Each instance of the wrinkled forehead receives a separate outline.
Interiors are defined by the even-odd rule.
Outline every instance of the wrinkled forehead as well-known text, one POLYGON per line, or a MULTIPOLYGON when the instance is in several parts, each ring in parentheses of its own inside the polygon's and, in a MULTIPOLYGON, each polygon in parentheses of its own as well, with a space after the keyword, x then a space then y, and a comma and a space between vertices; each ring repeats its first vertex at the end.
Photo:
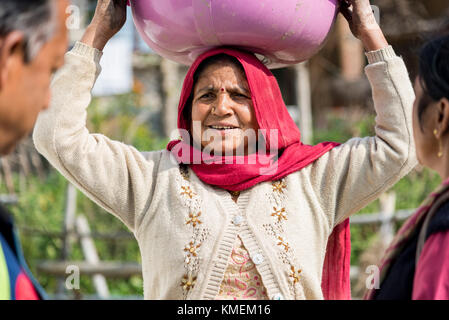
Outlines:
POLYGON ((220 59, 222 60, 205 63, 204 67, 200 66, 196 73, 194 77, 194 91, 200 83, 202 87, 206 85, 215 86, 238 85, 248 89, 248 81, 244 70, 242 65, 237 61, 233 61, 230 59, 220 59))
POLYGON ((227 62, 218 62, 208 66, 204 69, 199 72, 195 78, 195 85, 202 83, 208 82, 212 84, 222 83, 224 86, 226 82, 236 82, 247 87, 248 83, 245 72, 241 66, 240 67, 233 63, 227 62))
POLYGON ((205 73, 215 71, 218 69, 230 68, 241 71, 246 79, 245 71, 243 66, 238 59, 232 56, 223 53, 209 57, 200 62, 198 66, 194 72, 194 76, 197 78, 201 77, 205 73))
POLYGON ((251 85, 251 78, 248 74, 255 74, 254 70, 256 69, 268 76, 272 74, 261 61, 252 53, 239 48, 229 47, 219 47, 210 50, 200 55, 190 67, 186 78, 185 84, 187 84, 186 89, 190 89, 193 84, 195 84, 205 69, 208 69, 209 65, 228 63, 236 67, 237 69, 242 71, 245 79, 251 85), (248 69, 253 70, 248 73, 248 69))

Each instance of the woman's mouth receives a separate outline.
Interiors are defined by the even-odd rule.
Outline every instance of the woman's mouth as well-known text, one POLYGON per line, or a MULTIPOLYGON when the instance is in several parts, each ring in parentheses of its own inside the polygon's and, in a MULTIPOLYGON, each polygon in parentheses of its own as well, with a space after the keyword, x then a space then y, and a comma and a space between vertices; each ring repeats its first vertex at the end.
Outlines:
POLYGON ((227 130, 239 129, 238 127, 228 126, 208 126, 209 129, 218 130, 222 131, 227 130))
POLYGON ((242 128, 233 126, 215 125, 210 125, 212 126, 207 126, 207 130, 205 131, 209 131, 211 135, 216 135, 224 137, 229 136, 234 136, 241 133, 241 129, 242 128))

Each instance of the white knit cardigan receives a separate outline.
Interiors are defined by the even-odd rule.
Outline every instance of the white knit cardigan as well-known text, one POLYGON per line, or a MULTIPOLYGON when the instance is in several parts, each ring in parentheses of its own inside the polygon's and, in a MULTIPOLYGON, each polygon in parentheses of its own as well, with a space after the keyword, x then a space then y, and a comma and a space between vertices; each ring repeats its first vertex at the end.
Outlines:
POLYGON ((55 76, 52 82, 52 96, 50 109, 40 115, 34 133, 34 141, 37 148, 66 178, 100 206, 120 219, 134 233, 139 245, 143 264, 144 295, 145 299, 212 299, 217 295, 235 239, 239 234, 257 269, 271 299, 323 299, 321 280, 327 240, 333 227, 371 202, 405 175, 417 164, 412 135, 412 108, 414 94, 408 74, 402 59, 396 56, 391 47, 367 54, 370 63, 366 68, 366 73, 371 84, 377 117, 374 137, 354 138, 333 149, 305 168, 288 176, 280 181, 262 183, 242 192, 236 204, 227 191, 203 183, 190 169, 185 170, 177 165, 168 151, 141 152, 132 147, 98 134, 90 134, 86 128, 86 112, 91 100, 91 90, 101 69, 99 63, 102 52, 78 42, 66 56, 66 64, 55 76))

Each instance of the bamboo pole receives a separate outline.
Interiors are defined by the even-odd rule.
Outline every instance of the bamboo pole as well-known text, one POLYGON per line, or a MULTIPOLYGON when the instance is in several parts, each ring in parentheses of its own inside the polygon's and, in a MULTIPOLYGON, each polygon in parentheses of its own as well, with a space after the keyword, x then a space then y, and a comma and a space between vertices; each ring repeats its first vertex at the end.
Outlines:
POLYGON ((30 156, 31 158, 31 162, 34 167, 35 168, 37 173, 40 180, 43 181, 45 180, 45 175, 43 166, 40 155, 39 155, 35 149, 34 148, 31 152, 30 156))
POLYGON ((380 201, 382 223, 380 229, 380 236, 384 244, 387 245, 392 241, 395 233, 394 228, 393 216, 395 215, 396 199, 396 195, 393 191, 389 193, 383 193, 379 199, 380 201))
POLYGON ((162 87, 164 99, 164 105, 162 111, 162 118, 164 135, 169 138, 171 134, 177 127, 177 110, 179 99, 180 94, 179 73, 179 69, 178 64, 166 59, 161 60, 160 68, 162 76, 162 87))
POLYGON ((15 189, 13 179, 12 172, 10 164, 8 160, 8 158, 4 157, 2 158, 0 158, 0 162, 3 170, 6 186, 10 194, 15 194, 15 189))
POLYGON ((127 263, 119 262, 108 262, 104 261, 94 264, 84 261, 43 261, 38 263, 37 268, 38 271, 49 275, 58 276, 66 276, 67 267, 75 265, 79 268, 81 275, 92 276, 96 274, 101 274, 106 277, 117 278, 128 278, 135 275, 140 276, 142 275, 142 268, 140 264, 128 262, 127 263))
POLYGON ((18 148, 18 154, 19 162, 23 171, 25 177, 28 177, 30 173, 30 166, 25 147, 22 143, 18 148))
MULTIPOLYGON (((77 190, 73 185, 69 183, 67 187, 66 196, 66 205, 64 215, 64 220, 63 231, 64 235, 61 255, 61 259, 64 261, 68 260, 70 255, 71 249, 71 245, 73 241, 73 232, 75 232, 76 206, 77 190)), ((57 293, 62 294, 65 290, 65 281, 62 277, 58 279, 58 284, 57 293)))
POLYGON ((306 144, 312 144, 313 140, 313 132, 312 109, 312 99, 311 94, 310 75, 308 65, 306 61, 295 66, 296 76, 296 90, 297 104, 299 111, 299 126, 301 133, 301 141, 306 144))
MULTIPOLYGON (((93 240, 90 236, 85 236, 81 238, 81 245, 83 253, 87 262, 92 264, 94 266, 100 264, 100 260, 93 240)), ((107 282, 104 276, 100 274, 93 274, 92 276, 94 285, 98 294, 100 298, 105 299, 109 299, 110 295, 108 287, 107 282)), ((76 227, 78 232, 86 234, 90 233, 90 228, 87 219, 82 215, 78 215, 76 219, 76 227)))

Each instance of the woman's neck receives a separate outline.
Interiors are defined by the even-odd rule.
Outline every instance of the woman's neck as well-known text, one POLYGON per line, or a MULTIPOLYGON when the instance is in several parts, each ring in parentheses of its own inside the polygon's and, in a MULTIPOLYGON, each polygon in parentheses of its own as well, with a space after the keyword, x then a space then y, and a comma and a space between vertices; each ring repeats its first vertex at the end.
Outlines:
POLYGON ((448 179, 449 179, 449 144, 444 144, 448 146, 448 148, 444 148, 443 150, 443 154, 441 158, 438 158, 439 161, 437 166, 436 170, 440 176, 443 182, 444 181, 448 179))
POLYGON ((228 191, 231 195, 232 197, 232 199, 236 204, 240 195, 240 191, 228 191))

